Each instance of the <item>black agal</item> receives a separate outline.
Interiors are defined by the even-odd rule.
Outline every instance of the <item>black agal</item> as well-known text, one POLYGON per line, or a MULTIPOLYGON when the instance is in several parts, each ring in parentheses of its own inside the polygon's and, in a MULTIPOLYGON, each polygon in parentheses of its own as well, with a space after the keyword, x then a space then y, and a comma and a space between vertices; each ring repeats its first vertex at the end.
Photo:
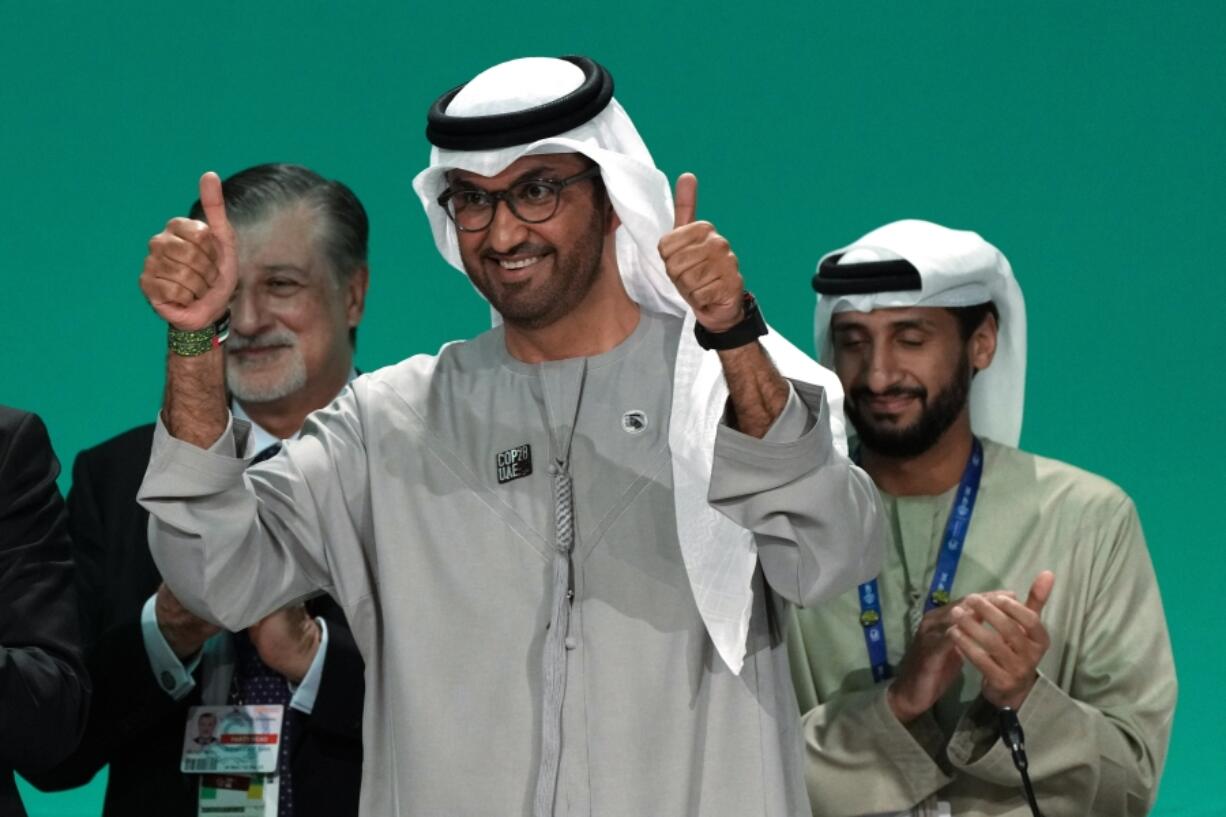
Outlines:
POLYGON ((527 109, 501 114, 477 116, 448 116, 447 107, 464 85, 458 86, 442 95, 429 109, 426 139, 439 148, 459 150, 487 150, 525 144, 562 133, 590 120, 603 111, 613 97, 613 78, 605 68, 589 58, 580 56, 564 56, 560 58, 579 67, 584 73, 584 82, 573 91, 553 101, 527 109))
POLYGON ((812 286, 817 293, 824 295, 869 294, 886 292, 919 290, 923 287, 919 272, 909 261, 902 259, 858 263, 838 264, 842 254, 835 254, 823 260, 812 280, 812 286))

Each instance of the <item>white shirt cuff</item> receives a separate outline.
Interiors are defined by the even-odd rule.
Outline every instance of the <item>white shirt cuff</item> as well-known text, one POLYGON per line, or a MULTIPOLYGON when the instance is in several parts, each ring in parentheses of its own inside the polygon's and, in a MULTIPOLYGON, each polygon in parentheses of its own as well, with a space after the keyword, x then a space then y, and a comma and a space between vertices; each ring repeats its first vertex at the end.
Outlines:
POLYGON ((163 636, 156 617, 155 594, 146 601, 142 609, 140 620, 143 643, 156 681, 160 688, 175 700, 180 700, 189 694, 196 685, 192 675, 200 662, 202 651, 197 653, 186 666, 178 658, 163 636))
POLYGON ((289 684, 293 693, 290 703, 290 707, 307 715, 311 714, 315 703, 322 677, 323 668, 328 645, 328 631, 325 620, 317 616, 315 620, 320 629, 320 642, 315 656, 300 684, 296 686, 289 684))

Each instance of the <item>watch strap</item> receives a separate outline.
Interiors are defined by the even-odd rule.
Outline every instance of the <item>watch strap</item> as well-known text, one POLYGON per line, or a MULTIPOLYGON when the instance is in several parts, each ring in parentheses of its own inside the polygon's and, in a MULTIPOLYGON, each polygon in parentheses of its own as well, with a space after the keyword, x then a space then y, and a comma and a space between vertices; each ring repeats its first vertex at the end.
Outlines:
POLYGON ((725 331, 716 333, 708 330, 699 323, 695 323, 694 331, 697 342, 702 349, 722 351, 741 347, 754 341, 769 332, 756 300, 747 290, 743 295, 743 319, 725 331))

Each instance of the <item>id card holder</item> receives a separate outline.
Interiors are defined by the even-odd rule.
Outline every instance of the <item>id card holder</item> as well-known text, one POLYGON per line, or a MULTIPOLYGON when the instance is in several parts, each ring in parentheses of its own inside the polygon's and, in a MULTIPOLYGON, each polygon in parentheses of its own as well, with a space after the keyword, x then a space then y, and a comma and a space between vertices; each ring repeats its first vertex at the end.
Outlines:
POLYGON ((283 705, 231 705, 227 706, 199 706, 190 708, 184 736, 181 771, 199 776, 197 816, 205 817, 277 817, 279 793, 278 765, 284 709, 283 705))
POLYGON ((277 775, 241 775, 201 774, 199 787, 197 817, 277 817, 279 797, 279 784, 277 775))
POLYGON ((272 775, 276 773, 280 746, 284 706, 278 705, 261 705, 199 706, 190 708, 184 736, 181 771, 185 773, 202 774, 272 775))

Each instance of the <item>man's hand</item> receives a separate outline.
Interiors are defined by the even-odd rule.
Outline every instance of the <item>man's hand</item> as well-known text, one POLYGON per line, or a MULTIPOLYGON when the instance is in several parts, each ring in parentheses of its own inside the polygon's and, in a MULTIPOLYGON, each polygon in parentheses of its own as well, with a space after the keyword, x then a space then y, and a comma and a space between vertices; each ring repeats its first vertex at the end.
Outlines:
POLYGON ((661 239, 658 248, 669 276, 680 294, 693 310, 699 324, 709 331, 715 333, 727 331, 743 319, 743 281, 736 256, 732 252, 728 241, 716 232, 712 224, 705 221, 694 221, 696 209, 697 181, 693 174, 685 173, 678 178, 674 197, 675 213, 675 228, 661 239))
POLYGON ((209 171, 200 178, 200 198, 208 223, 184 218, 171 218, 163 231, 151 239, 140 282, 141 290, 157 314, 177 329, 196 330, 209 326, 223 314, 237 285, 237 255, 234 231, 227 219, 220 178, 209 171))
POLYGON ((273 613, 248 629, 248 634, 262 661, 268 666, 295 684, 301 683, 320 647, 321 633, 318 623, 307 612, 304 605, 298 604, 273 613))
POLYGON ((186 609, 182 605, 166 585, 162 583, 158 588, 155 599, 155 614, 159 629, 176 656, 182 660, 196 654, 207 640, 220 631, 220 628, 198 617, 186 609))
POLYGON ((995 707, 1020 708, 1036 681, 1038 664, 1050 646, 1050 638, 1040 619, 1040 614, 1052 591, 1055 576, 1049 571, 1042 571, 1034 582, 1024 605, 1015 598, 971 594, 953 613, 954 623, 949 632, 959 654, 979 670, 983 676, 982 696, 995 707))
MULTIPOLYGON (((744 319, 744 286, 737 259, 725 238, 718 234, 709 222, 695 221, 697 181, 693 174, 685 173, 678 178, 674 194, 675 226, 659 243, 658 248, 668 275, 683 298, 694 312, 698 323, 711 333, 726 332, 744 319)), ((729 393, 728 425, 750 436, 762 438, 787 404, 790 389, 760 345, 755 342, 737 348, 719 351, 719 355, 729 393)))
POLYGON ((959 674, 963 663, 954 646, 947 636, 953 605, 948 605, 933 610, 924 615, 914 639, 900 663, 898 675, 886 690, 887 701, 895 717, 904 724, 909 723, 930 709, 948 689, 959 674))
MULTIPOLYGON (((900 663, 898 675, 887 689, 887 701, 895 717, 904 724, 909 723, 930 709, 946 692, 961 673, 963 661, 948 633, 955 619, 955 612, 966 600, 957 600, 925 614, 911 644, 900 663)), ((986 595, 993 597, 1015 598, 1010 591, 999 591, 986 595)))

